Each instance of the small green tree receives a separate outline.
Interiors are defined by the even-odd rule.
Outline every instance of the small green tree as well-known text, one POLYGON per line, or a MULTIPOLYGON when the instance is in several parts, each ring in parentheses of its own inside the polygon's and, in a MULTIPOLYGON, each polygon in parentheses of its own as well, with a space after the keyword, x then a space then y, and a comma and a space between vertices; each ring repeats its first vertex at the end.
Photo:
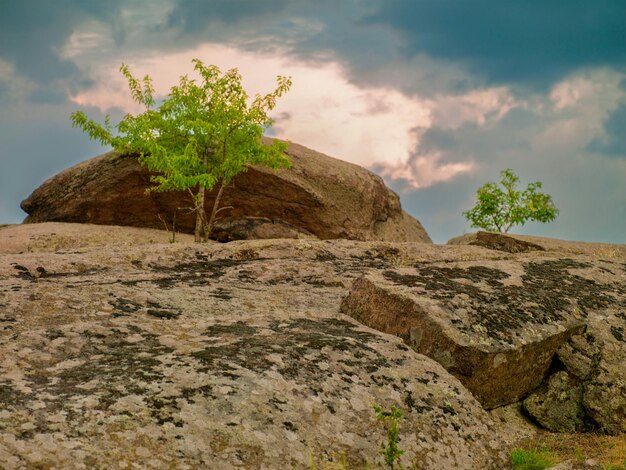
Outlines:
POLYGON ((524 191, 517 191, 516 187, 519 179, 510 168, 501 172, 501 179, 500 184, 503 188, 492 182, 486 183, 477 190, 477 202, 474 208, 462 213, 466 219, 471 222, 471 226, 491 231, 498 231, 506 234, 513 225, 522 225, 529 220, 543 223, 553 221, 560 211, 555 207, 550 195, 538 191, 542 186, 541 182, 530 183, 524 191))
POLYGON ((258 95, 250 102, 241 82, 242 78, 236 68, 223 73, 215 65, 205 66, 199 59, 194 59, 195 70, 199 73, 201 80, 189 79, 187 75, 181 77, 178 86, 173 86, 169 94, 156 109, 152 81, 147 74, 141 82, 133 77, 127 65, 122 64, 120 71, 126 77, 133 100, 145 106, 146 110, 136 116, 128 114, 113 128, 110 124, 110 115, 106 116, 103 126, 90 119, 80 110, 71 114, 72 126, 80 128, 92 139, 111 146, 121 154, 139 154, 139 162, 155 173, 151 180, 154 186, 147 188, 147 192, 181 190, 189 192, 193 202, 192 210, 196 213, 195 241, 206 241, 211 234, 224 190, 236 175, 246 170, 249 165, 257 164, 272 168, 289 167, 291 161, 283 154, 287 144, 275 140, 268 147, 262 144, 263 131, 273 123, 267 113, 275 107, 277 99, 290 89, 291 78, 277 76, 277 90, 264 96, 258 95), (217 184, 218 190, 209 218, 205 208, 205 192, 213 189, 217 184))

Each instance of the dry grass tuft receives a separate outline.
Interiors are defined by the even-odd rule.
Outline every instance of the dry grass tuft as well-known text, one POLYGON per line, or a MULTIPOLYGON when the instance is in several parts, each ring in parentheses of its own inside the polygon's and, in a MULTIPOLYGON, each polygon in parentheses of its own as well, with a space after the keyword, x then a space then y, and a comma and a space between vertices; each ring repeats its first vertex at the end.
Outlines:
POLYGON ((552 433, 545 431, 541 431, 533 438, 527 440, 521 448, 527 450, 539 449, 547 451, 554 456, 558 463, 566 460, 583 461, 587 459, 592 459, 606 467, 626 470, 626 434, 611 436, 589 433, 580 434, 558 433, 552 433))

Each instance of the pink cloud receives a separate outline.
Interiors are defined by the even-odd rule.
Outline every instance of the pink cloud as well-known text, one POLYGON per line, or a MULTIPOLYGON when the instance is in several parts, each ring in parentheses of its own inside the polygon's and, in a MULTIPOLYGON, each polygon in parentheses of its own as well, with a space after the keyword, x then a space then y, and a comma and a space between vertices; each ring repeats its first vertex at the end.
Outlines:
POLYGON ((428 155, 415 155, 406 162, 400 162, 390 165, 381 164, 379 168, 381 176, 396 180, 402 180, 406 181, 410 188, 417 189, 431 186, 436 183, 448 181, 461 174, 469 172, 473 170, 474 166, 474 162, 466 162, 448 163, 440 164, 441 155, 436 153, 428 155))
MULTIPOLYGON (((209 43, 187 51, 169 54, 131 57, 126 60, 135 76, 151 75, 157 92, 166 93, 186 71, 193 77, 191 59, 198 58, 207 63, 216 65, 223 69, 238 68, 244 78, 244 85, 251 95, 268 92, 274 89, 276 74, 293 76, 293 88, 280 101, 275 111, 276 123, 272 130, 277 137, 293 141, 338 158, 368 167, 382 168, 384 175, 393 179, 403 178, 414 188, 423 188, 438 182, 447 181, 473 168, 472 162, 440 163, 440 154, 419 155, 419 135, 414 129, 425 130, 435 125, 452 129, 468 121, 483 123, 488 119, 501 117, 516 104, 507 90, 501 88, 475 91, 461 96, 444 96, 428 100, 404 94, 397 90, 384 87, 360 87, 350 82, 344 70, 337 62, 329 61, 314 64, 295 61, 279 51, 264 53, 251 53, 226 45, 209 43)), ((132 113, 142 112, 141 108, 130 99, 125 81, 118 71, 119 64, 108 60, 89 65, 87 69, 96 82, 95 86, 72 96, 72 100, 79 106, 95 106, 105 112, 116 107, 132 113)))

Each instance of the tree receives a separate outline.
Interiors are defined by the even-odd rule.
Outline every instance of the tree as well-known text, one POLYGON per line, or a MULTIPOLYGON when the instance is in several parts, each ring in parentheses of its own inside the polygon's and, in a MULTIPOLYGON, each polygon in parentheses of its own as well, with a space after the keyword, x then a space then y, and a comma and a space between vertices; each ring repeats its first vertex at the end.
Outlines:
POLYGON ((477 202, 473 209, 462 213, 466 219, 471 222, 471 226, 491 231, 498 231, 506 234, 513 225, 522 225, 529 220, 545 223, 554 220, 560 211, 554 206, 551 196, 537 191, 543 186, 541 182, 530 183, 524 191, 517 191, 516 187, 519 179, 510 168, 501 172, 501 179, 500 184, 504 190, 494 183, 488 182, 477 190, 477 202))
POLYGON ((200 81, 182 75, 178 86, 173 86, 167 96, 156 109, 152 79, 147 75, 140 81, 133 77, 127 65, 122 64, 120 71, 127 80, 133 100, 147 108, 144 112, 135 116, 128 114, 113 128, 110 123, 110 115, 106 116, 103 126, 90 119, 80 110, 71 114, 72 126, 80 128, 92 139, 111 146, 120 153, 138 155, 139 162, 155 174, 150 178, 154 185, 145 191, 160 191, 186 190, 191 196, 196 217, 195 241, 207 241, 214 226, 223 192, 235 176, 255 164, 275 168, 290 168, 290 160, 283 154, 288 144, 274 140, 268 147, 262 144, 263 131, 274 121, 267 115, 275 106, 278 99, 291 88, 291 78, 277 76, 277 90, 264 96, 258 95, 250 102, 241 82, 242 78, 236 68, 223 73, 214 65, 205 66, 199 59, 193 59, 194 68, 200 75, 200 81), (208 219, 205 207, 205 194, 217 185, 218 190, 208 219))

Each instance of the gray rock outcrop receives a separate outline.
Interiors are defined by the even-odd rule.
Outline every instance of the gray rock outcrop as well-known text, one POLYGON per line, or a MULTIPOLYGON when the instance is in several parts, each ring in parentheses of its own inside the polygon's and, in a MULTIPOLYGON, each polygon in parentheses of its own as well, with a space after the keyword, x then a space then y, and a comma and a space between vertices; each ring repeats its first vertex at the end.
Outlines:
POLYGON ((622 333, 626 327, 626 265, 618 259, 556 258, 548 252, 531 260, 521 254, 496 261, 462 261, 439 263, 415 263, 410 267, 401 267, 367 274, 356 280, 341 307, 342 312, 375 329, 397 335, 418 352, 433 358, 458 378, 474 394, 484 407, 491 408, 515 402, 532 393, 537 393, 528 403, 546 401, 546 388, 554 387, 554 383, 534 392, 548 375, 555 359, 572 379, 558 382, 561 390, 582 406, 559 418, 565 421, 551 426, 538 405, 526 408, 535 419, 554 430, 577 429, 597 429, 614 434, 626 431, 626 344, 622 333))
POLYGON ((3 468, 111 469, 138 466, 160 468, 309 468, 311 460, 321 469, 345 459, 351 469, 382 464, 380 451, 387 432, 371 411, 374 404, 401 409, 400 440, 405 468, 510 469, 509 452, 531 429, 519 433, 515 405, 486 412, 472 383, 485 387, 491 400, 499 391, 459 374, 445 360, 469 367, 472 360, 496 381, 509 374, 497 361, 531 376, 548 364, 548 381, 555 370, 582 378, 581 398, 584 422, 602 430, 621 429, 624 400, 618 385, 624 376, 622 335, 626 260, 621 247, 562 247, 515 254, 473 246, 301 239, 237 241, 227 244, 194 244, 184 235, 177 244, 166 244, 167 233, 143 229, 48 222, 0 228, 0 461, 3 468), (356 288, 364 279, 400 298, 386 307, 402 306, 408 319, 416 304, 439 322, 440 352, 429 357, 410 348, 408 342, 424 345, 432 340, 415 325, 403 336, 407 324, 388 322, 371 328, 340 312, 340 306, 355 305, 356 288), (466 340, 465 358, 449 347, 451 340, 466 340), (442 319, 454 305, 456 312, 446 327, 442 319), (456 320, 475 318, 468 328, 456 320), (588 328, 580 334, 578 321, 588 328))
POLYGON ((111 244, 111 232, 103 231, 99 240, 92 235, 99 227, 85 226, 85 236, 98 246, 72 246, 72 235, 65 236, 62 250, 56 245, 65 233, 61 224, 54 224, 55 238, 31 238, 28 227, 41 231, 42 223, 2 229, 0 237, 20 231, 25 244, 37 243, 37 251, 0 255, 0 461, 6 469, 26 467, 85 468, 124 468, 133 464, 163 468, 308 468, 309 456, 321 465, 345 458, 353 469, 381 462, 380 449, 387 432, 375 418, 371 405, 396 406, 403 411, 400 440, 406 466, 414 463, 420 468, 501 469, 507 467, 508 447, 495 430, 494 421, 460 382, 434 361, 411 350, 397 338, 366 328, 337 311, 349 282, 360 273, 389 263, 388 245, 346 241, 284 240, 235 242, 228 244, 154 244, 146 242, 111 244))

